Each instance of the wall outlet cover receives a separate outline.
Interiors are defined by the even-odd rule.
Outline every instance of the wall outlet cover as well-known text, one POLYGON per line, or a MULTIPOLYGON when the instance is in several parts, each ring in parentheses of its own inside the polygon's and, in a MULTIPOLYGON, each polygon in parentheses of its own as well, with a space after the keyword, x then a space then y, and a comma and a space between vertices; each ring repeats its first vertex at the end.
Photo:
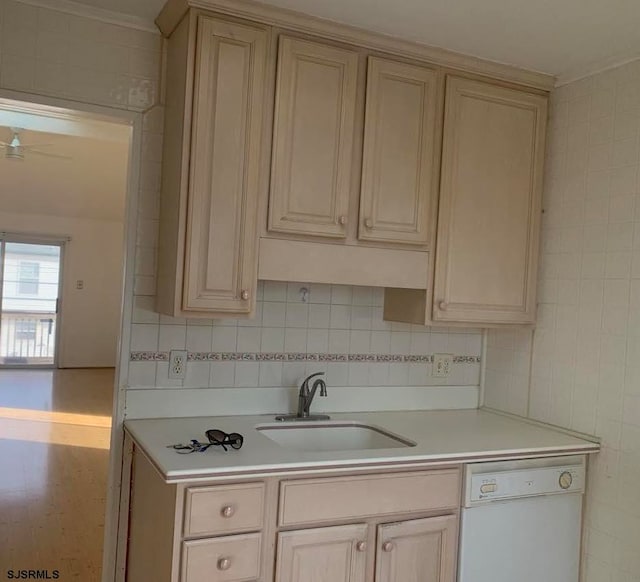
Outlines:
POLYGON ((432 377, 449 377, 453 363, 453 354, 447 354, 437 353, 433 357, 432 377))
POLYGON ((187 351, 183 350, 172 350, 170 351, 168 379, 184 379, 186 375, 187 357, 187 351))

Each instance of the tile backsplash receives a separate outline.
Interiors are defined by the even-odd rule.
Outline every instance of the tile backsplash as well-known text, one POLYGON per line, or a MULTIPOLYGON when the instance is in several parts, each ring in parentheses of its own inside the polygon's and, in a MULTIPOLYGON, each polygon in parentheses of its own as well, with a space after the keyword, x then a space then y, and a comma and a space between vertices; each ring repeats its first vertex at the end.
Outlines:
POLYGON ((134 388, 151 387, 226 387, 295 386, 307 374, 323 370, 331 386, 400 386, 479 385, 482 332, 471 329, 432 329, 421 326, 387 322, 382 319, 383 288, 260 281, 258 289, 256 315, 254 319, 189 320, 166 317, 153 312, 153 296, 136 296, 131 343, 130 386, 134 388), (189 353, 186 378, 178 381, 168 379, 168 356, 171 349, 186 349, 189 353), (452 371, 447 378, 434 377, 432 373, 433 353, 449 353, 454 355, 452 371))

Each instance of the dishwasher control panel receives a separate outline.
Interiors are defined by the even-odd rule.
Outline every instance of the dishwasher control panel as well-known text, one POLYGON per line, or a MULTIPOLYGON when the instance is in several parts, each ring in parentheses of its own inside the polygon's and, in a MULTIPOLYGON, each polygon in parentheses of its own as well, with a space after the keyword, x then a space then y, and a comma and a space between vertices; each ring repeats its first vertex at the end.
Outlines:
POLYGON ((510 468, 495 467, 488 463, 480 463, 467 466, 467 472, 465 502, 469 504, 518 498, 545 495, 567 493, 580 493, 584 491, 585 479, 585 469, 584 462, 573 464, 546 466, 529 466, 524 462, 520 468, 515 462, 510 468))

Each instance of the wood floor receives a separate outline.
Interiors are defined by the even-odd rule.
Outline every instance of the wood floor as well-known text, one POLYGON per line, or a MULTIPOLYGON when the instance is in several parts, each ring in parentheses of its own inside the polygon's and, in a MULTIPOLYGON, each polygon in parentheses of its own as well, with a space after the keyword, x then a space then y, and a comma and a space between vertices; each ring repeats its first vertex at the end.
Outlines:
POLYGON ((78 370, 0 370, 0 581, 9 578, 8 570, 47 570, 52 578, 54 569, 59 571, 59 581, 78 580, 84 582, 98 582, 100 578, 113 387, 113 369, 82 369, 78 370))

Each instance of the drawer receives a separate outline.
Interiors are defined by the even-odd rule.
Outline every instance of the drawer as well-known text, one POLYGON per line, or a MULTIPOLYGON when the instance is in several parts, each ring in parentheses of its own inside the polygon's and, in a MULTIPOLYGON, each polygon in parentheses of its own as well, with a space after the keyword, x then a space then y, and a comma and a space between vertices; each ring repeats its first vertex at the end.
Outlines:
POLYGON ((246 582, 258 579, 260 572, 261 544, 261 534, 256 533, 182 542, 182 549, 181 582, 246 582))
POLYGON ((279 525, 288 526, 309 523, 318 523, 352 519, 458 508, 460 503, 460 474, 457 469, 372 475, 285 481, 280 485, 279 525))
POLYGON ((184 537, 198 537, 248 531, 261 529, 263 522, 265 488, 264 483, 243 484, 202 487, 191 487, 186 490, 185 497, 184 537))

